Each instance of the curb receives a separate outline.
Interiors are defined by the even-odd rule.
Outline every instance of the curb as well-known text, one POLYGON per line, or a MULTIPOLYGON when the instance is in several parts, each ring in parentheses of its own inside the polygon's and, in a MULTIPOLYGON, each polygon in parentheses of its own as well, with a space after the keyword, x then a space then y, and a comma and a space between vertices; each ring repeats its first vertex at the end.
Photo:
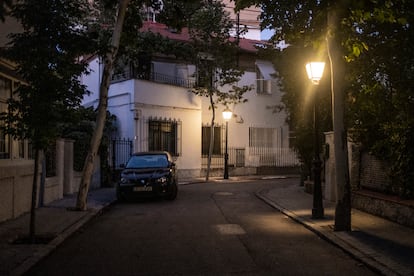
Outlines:
POLYGON ((89 208, 81 218, 77 221, 68 227, 60 233, 51 241, 47 244, 37 250, 36 254, 32 255, 16 268, 10 272, 10 275, 13 276, 23 275, 41 260, 46 257, 68 238, 80 229, 94 218, 100 215, 110 207, 117 200, 113 200, 113 201, 105 203, 97 208, 89 208))
POLYGON ((385 256, 383 256, 376 252, 372 249, 356 241, 346 233, 340 232, 328 231, 323 228, 312 221, 297 215, 293 212, 279 205, 266 196, 267 190, 263 189, 255 193, 257 197, 273 208, 284 214, 296 222, 301 224, 308 229, 316 234, 320 237, 341 249, 355 259, 359 261, 374 271, 383 275, 396 275, 400 276, 405 275, 412 275, 412 272, 409 268, 403 267, 399 264, 385 256))

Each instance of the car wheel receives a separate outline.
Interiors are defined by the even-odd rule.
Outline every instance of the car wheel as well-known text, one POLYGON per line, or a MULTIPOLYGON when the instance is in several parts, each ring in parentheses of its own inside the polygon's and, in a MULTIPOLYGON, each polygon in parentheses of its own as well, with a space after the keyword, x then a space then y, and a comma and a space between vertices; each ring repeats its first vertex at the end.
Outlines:
POLYGON ((167 197, 168 200, 175 200, 177 196, 178 190, 177 184, 175 183, 174 182, 171 188, 171 192, 167 197))

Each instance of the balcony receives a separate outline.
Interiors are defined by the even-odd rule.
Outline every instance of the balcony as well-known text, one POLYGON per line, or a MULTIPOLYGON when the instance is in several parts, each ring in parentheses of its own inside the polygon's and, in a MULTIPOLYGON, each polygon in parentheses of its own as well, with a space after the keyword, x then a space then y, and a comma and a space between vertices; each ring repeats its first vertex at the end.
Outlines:
POLYGON ((137 72, 131 69, 129 70, 125 70, 119 73, 115 73, 112 78, 112 83, 118 82, 126 80, 135 79, 146 80, 158 83, 166 84, 176 86, 188 88, 192 88, 196 85, 196 80, 192 78, 190 79, 186 79, 180 78, 176 76, 167 75, 154 72, 137 72))

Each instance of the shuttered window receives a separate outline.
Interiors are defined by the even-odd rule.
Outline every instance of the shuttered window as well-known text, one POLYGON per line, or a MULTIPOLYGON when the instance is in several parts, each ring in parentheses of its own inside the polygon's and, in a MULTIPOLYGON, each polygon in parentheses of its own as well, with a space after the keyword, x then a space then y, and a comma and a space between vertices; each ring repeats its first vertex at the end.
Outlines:
MULTIPOLYGON (((222 142, 222 127, 220 126, 215 126, 214 129, 214 133, 213 152, 212 150, 213 155, 220 155, 222 152, 222 146, 221 148, 222 142)), ((207 155, 209 154, 209 150, 211 138, 211 126, 202 126, 202 155, 207 155)))

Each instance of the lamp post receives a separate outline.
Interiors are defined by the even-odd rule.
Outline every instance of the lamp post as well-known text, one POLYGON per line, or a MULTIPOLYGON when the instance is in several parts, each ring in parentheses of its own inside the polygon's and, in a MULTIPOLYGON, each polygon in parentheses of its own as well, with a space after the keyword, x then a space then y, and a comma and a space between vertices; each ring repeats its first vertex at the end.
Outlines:
MULTIPOLYGON (((314 177, 313 194, 313 198, 312 219, 319 219, 324 217, 324 210, 322 200, 321 172, 321 165, 322 163, 320 159, 319 152, 319 113, 317 108, 318 98, 318 94, 315 92, 314 99, 313 111, 314 115, 314 152, 313 169, 314 177)), ((306 64, 306 70, 309 78, 314 85, 318 85, 321 78, 323 74, 325 63, 323 62, 311 62, 306 64)))
POLYGON ((229 178, 228 171, 228 122, 231 118, 232 116, 232 112, 227 106, 226 109, 222 112, 223 118, 226 122, 225 142, 225 146, 224 165, 224 179, 228 179, 229 178))

